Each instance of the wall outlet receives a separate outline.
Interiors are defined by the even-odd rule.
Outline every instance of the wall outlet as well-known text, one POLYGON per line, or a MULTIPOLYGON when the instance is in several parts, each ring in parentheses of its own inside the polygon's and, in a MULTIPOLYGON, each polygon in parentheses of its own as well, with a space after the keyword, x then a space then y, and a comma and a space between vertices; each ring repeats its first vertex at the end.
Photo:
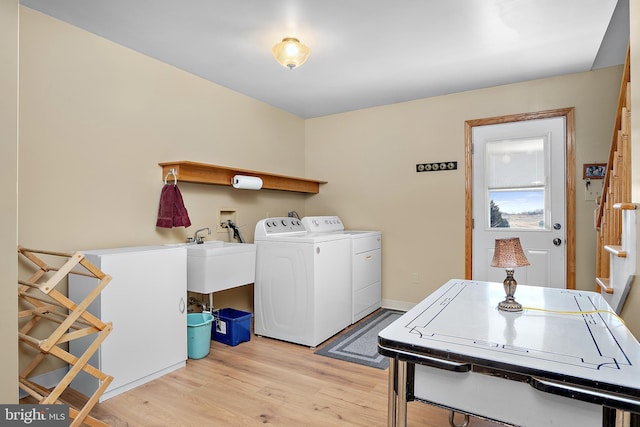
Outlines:
POLYGON ((419 284, 420 282, 419 278, 419 274, 414 272, 415 273, 411 273, 411 283, 414 284, 419 284))

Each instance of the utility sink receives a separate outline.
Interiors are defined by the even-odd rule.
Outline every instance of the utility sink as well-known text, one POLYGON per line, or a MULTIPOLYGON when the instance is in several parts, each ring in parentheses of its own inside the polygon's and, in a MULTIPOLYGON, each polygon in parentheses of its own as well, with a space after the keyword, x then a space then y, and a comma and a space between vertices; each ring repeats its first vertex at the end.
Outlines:
POLYGON ((221 241, 207 241, 201 244, 187 244, 187 290, 194 292, 207 294, 248 284, 255 283, 255 261, 256 253, 254 244, 246 243, 237 243, 221 241))

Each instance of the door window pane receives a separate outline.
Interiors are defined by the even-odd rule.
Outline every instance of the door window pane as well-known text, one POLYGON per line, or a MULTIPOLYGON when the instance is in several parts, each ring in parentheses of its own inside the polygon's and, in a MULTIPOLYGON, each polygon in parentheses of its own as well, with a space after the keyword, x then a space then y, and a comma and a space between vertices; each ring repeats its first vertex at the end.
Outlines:
POLYGON ((499 190, 489 191, 491 228, 545 229, 544 200, 545 191, 543 187, 538 189, 510 190, 499 190))
POLYGON ((501 228, 518 229, 546 229, 548 191, 546 178, 548 161, 545 136, 518 140, 504 140, 487 142, 485 146, 487 197, 488 227, 497 229, 501 228))

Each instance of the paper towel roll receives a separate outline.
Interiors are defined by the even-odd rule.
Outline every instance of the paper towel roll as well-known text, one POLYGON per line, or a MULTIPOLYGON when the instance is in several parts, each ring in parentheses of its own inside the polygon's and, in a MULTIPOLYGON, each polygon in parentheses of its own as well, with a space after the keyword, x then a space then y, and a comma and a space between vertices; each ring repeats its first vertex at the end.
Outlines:
POLYGON ((258 177, 237 175, 232 178, 232 184, 234 188, 242 189, 259 190, 262 188, 262 179, 258 177))

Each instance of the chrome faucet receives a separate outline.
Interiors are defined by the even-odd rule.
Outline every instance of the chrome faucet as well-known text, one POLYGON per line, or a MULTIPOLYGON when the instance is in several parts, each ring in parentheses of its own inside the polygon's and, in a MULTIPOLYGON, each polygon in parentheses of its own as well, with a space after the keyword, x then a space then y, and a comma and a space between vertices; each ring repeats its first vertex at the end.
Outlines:
POLYGON ((186 240, 189 242, 194 242, 198 244, 200 244, 204 243, 204 237, 202 236, 198 236, 198 233, 206 230, 208 233, 208 235, 211 235, 211 229, 207 227, 196 230, 193 237, 186 240))

